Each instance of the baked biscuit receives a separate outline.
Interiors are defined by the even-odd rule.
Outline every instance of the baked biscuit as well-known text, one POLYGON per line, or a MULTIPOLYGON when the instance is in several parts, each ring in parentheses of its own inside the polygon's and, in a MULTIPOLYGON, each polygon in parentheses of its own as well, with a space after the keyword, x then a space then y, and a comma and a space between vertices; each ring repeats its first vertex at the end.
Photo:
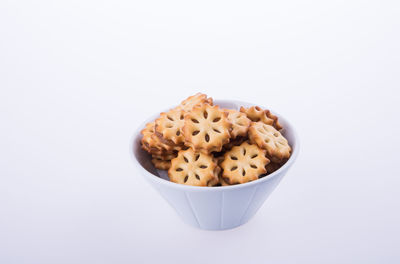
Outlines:
POLYGON ((278 121, 278 117, 274 115, 268 110, 264 110, 257 106, 249 107, 241 107, 239 111, 231 109, 221 109, 217 106, 213 106, 213 99, 202 93, 197 93, 182 101, 180 105, 160 115, 155 121, 147 124, 141 132, 143 136, 141 140, 142 148, 151 155, 151 161, 158 170, 167 170, 170 181, 181 184, 197 186, 225 186, 243 183, 255 180, 268 175, 279 169, 289 159, 292 150, 288 142, 279 131, 283 128, 278 121))
POLYGON ((234 146, 230 151, 225 153, 224 157, 224 161, 221 163, 221 167, 223 170, 222 176, 225 181, 230 184, 243 183, 251 181, 258 179, 259 175, 266 173, 265 166, 270 162, 265 156, 265 150, 261 149, 256 145, 249 144, 248 142, 244 142, 239 146, 234 146))
POLYGON ((155 152, 161 152, 166 149, 163 149, 160 141, 155 136, 155 122, 149 122, 151 123, 147 123, 145 128, 140 132, 143 136, 141 140, 142 148, 146 150, 146 151, 150 153, 155 152))
POLYGON ((214 170, 214 174, 215 178, 209 182, 207 186, 216 186, 220 184, 220 174, 222 170, 218 165, 217 165, 215 169, 214 170))
POLYGON ((141 130, 142 137, 141 142, 142 148, 148 152, 150 152, 150 149, 156 146, 152 146, 152 142, 151 137, 154 133, 155 122, 151 122, 149 124, 148 122, 143 130, 141 130))
POLYGON ((261 148, 267 150, 267 157, 271 159, 273 162, 280 163, 284 160, 289 158, 291 153, 291 148, 288 143, 288 141, 284 138, 280 132, 276 130, 273 126, 265 124, 261 122, 252 122, 252 123, 249 129, 249 138, 251 142, 257 144, 261 148))
POLYGON ((227 182, 221 175, 219 178, 219 184, 222 186, 228 186, 232 184, 229 184, 229 182, 227 182))
POLYGON ((166 161, 168 160, 169 161, 176 157, 178 153, 174 152, 170 154, 160 154, 162 155, 156 154, 152 154, 152 158, 153 158, 166 161))
POLYGON ((155 122, 155 130, 158 135, 163 138, 171 142, 178 145, 183 144, 184 138, 181 132, 184 122, 184 116, 185 112, 182 110, 176 110, 172 109, 166 113, 161 113, 159 118, 155 122))
POLYGON ((224 111, 228 113, 227 119, 232 123, 232 125, 231 138, 235 138, 239 136, 246 136, 249 127, 251 122, 247 117, 245 113, 240 112, 236 110, 230 109, 224 109, 224 111))
POLYGON ((213 100, 210 96, 208 99, 206 94, 198 93, 194 95, 189 97, 181 102, 182 103, 175 108, 175 109, 182 110, 186 112, 192 111, 193 107, 200 105, 205 104, 213 105, 213 100))
POLYGON ((171 161, 169 160, 163 160, 155 158, 154 158, 151 160, 153 164, 155 167, 156 168, 162 170, 167 170, 169 169, 171 165, 171 161))
POLYGON ((225 112, 221 111, 218 106, 211 106, 207 104, 204 104, 199 106, 195 106, 190 112, 185 115, 185 122, 182 130, 185 140, 185 145, 192 148, 196 151, 202 151, 206 153, 210 153, 214 151, 218 152, 222 150, 223 145, 229 142, 230 138, 230 130, 232 125, 228 120, 225 112))
POLYGON ((168 144, 164 141, 160 137, 156 135, 155 130, 155 122, 151 122, 145 125, 147 126, 140 132, 143 136, 141 140, 141 144, 143 149, 147 151, 148 153, 158 155, 163 155, 172 154, 177 151, 182 149, 182 146, 168 144))
POLYGON ((216 171, 217 165, 214 161, 212 156, 206 154, 201 152, 196 152, 190 148, 186 150, 179 151, 177 157, 171 160, 171 166, 168 171, 168 175, 171 181, 177 183, 196 186, 208 186, 215 183, 218 179, 216 171))
POLYGON ((185 147, 183 144, 176 144, 170 140, 163 138, 161 134, 157 133, 157 131, 155 131, 154 136, 158 138, 154 139, 156 140, 161 148, 170 152, 173 151, 178 151, 186 148, 185 147))
POLYGON ((249 108, 240 107, 240 112, 245 113, 250 120, 254 122, 258 122, 260 121, 268 125, 270 125, 274 126, 277 130, 281 130, 283 128, 282 127, 278 121, 278 117, 274 115, 268 110, 264 110, 257 106, 253 106, 249 108))

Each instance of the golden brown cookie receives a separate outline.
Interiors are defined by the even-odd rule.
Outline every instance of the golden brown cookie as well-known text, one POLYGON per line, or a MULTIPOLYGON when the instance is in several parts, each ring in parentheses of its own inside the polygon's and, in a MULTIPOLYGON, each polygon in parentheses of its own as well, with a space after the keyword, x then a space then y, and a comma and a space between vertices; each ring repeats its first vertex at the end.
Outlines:
POLYGON ((224 160, 221 164, 223 171, 222 177, 230 184, 241 183, 252 181, 258 179, 259 175, 264 174, 266 171, 265 167, 269 161, 265 156, 265 150, 261 149, 256 145, 249 144, 248 142, 243 142, 240 146, 236 146, 232 148, 229 152, 225 153, 224 160))
POLYGON ((147 123, 145 127, 141 132, 142 136, 141 142, 142 148, 146 150, 148 152, 150 152, 151 147, 155 147, 150 145, 151 143, 151 137, 154 133, 154 129, 155 123, 153 122, 149 122, 151 123, 147 123))
POLYGON ((194 106, 205 104, 213 105, 213 100, 211 97, 209 98, 208 99, 206 94, 198 93, 194 95, 189 97, 183 101, 182 100, 181 104, 176 107, 176 109, 186 111, 184 112, 188 112, 192 110, 194 106))
POLYGON ((219 182, 221 186, 228 186, 232 184, 230 184, 221 176, 219 179, 219 182))
POLYGON ((172 150, 172 151, 161 150, 157 149, 150 149, 150 151, 148 151, 149 154, 157 156, 167 156, 172 155, 177 151, 172 150))
POLYGON ((249 129, 249 138, 251 142, 257 144, 261 148, 267 150, 267 157, 273 161, 279 163, 286 159, 290 157, 291 152, 291 148, 288 143, 288 141, 284 138, 280 132, 276 130, 273 126, 267 125, 261 122, 252 122, 252 123, 249 129))
POLYGON ((230 130, 232 125, 228 120, 225 112, 221 111, 218 106, 211 106, 207 104, 204 104, 199 106, 195 106, 185 117, 185 122, 182 131, 185 138, 185 144, 197 151, 202 151, 208 153, 221 151, 224 144, 228 143, 230 139, 230 130))
POLYGON ((140 132, 143 136, 141 140, 141 142, 142 148, 151 154, 160 155, 172 154, 175 151, 182 149, 182 146, 168 144, 162 140, 159 136, 156 135, 155 130, 155 122, 151 122, 145 125, 147 126, 140 132))
POLYGON ((215 182, 217 178, 216 171, 217 164, 214 162, 213 157, 204 153, 196 152, 190 148, 186 150, 179 151, 177 157, 171 160, 171 166, 168 172, 169 177, 172 182, 189 185, 198 186, 206 186, 210 185, 215 182))
POLYGON ((242 107, 240 108, 240 112, 245 113, 250 120, 254 122, 258 122, 260 121, 268 125, 272 125, 273 126, 278 130, 282 129, 282 127, 278 121, 278 117, 274 115, 268 110, 264 110, 257 106, 252 106, 254 107, 246 108, 242 107))
POLYGON ((177 151, 187 148, 182 144, 176 144, 170 140, 163 138, 161 134, 157 133, 157 131, 155 131, 154 136, 158 137, 155 139, 158 143, 161 148, 170 152, 173 151, 177 151))
POLYGON ((161 113, 159 118, 155 120, 155 130, 158 134, 160 136, 164 139, 168 140, 174 144, 183 144, 184 138, 181 132, 184 122, 184 116, 185 112, 182 110, 178 110, 174 109, 165 113, 161 113))
POLYGON ((175 153, 167 154, 152 154, 152 158, 166 161, 170 161, 171 160, 177 156, 177 152, 173 152, 175 153))
POLYGON ((143 150, 144 148, 148 153, 155 152, 161 152, 162 150, 159 140, 157 140, 155 136, 155 132, 154 127, 155 129, 155 123, 153 122, 149 122, 151 123, 147 123, 145 128, 141 131, 142 137, 141 141, 143 150))
POLYGON ((215 169, 214 168, 214 173, 215 179, 211 180, 208 184, 207 186, 215 186, 219 184, 220 184, 220 178, 219 180, 220 174, 220 172, 223 170, 217 165, 215 169))
POLYGON ((155 158, 154 158, 151 160, 154 166, 158 169, 163 170, 167 170, 169 169, 171 165, 171 161, 169 160, 163 160, 155 158))
MULTIPOLYGON (((233 185, 229 183, 227 178, 226 180, 225 180, 221 172, 219 175, 219 181, 218 186, 228 186, 233 185)), ((222 173, 222 168, 221 171, 222 173)))
POLYGON ((236 110, 230 109, 224 109, 224 111, 228 113, 228 119, 232 124, 231 138, 235 138, 239 136, 246 136, 249 127, 251 122, 247 117, 245 113, 240 112, 236 110))

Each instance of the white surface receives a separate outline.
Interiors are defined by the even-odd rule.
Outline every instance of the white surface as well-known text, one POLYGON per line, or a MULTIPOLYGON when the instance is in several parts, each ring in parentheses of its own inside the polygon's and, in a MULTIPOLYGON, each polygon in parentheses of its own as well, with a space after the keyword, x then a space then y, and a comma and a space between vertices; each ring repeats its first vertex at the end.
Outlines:
POLYGON ((171 263, 205 263, 211 261, 229 263, 257 262, 284 263, 398 263, 400 236, 399 106, 400 24, 398 1, 205 1, 187 1, 0 1, 0 211, 0 263, 137 263, 141 261, 171 263), (216 98, 237 99, 271 106, 295 124, 303 146, 298 161, 251 222, 237 229, 219 232, 200 231, 183 224, 163 200, 134 170, 128 151, 129 139, 137 124, 151 114, 176 103, 196 91, 203 91, 216 98))

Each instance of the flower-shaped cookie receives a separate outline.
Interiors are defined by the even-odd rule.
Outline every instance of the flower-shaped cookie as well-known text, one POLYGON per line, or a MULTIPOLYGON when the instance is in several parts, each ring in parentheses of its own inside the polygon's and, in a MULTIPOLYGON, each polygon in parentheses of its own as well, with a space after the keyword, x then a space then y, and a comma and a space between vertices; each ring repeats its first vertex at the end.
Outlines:
POLYGON ((171 161, 169 160, 163 160, 156 158, 154 158, 151 160, 153 164, 155 167, 156 168, 162 170, 167 170, 169 169, 171 165, 171 161))
POLYGON ((229 142, 230 138, 230 130, 232 125, 228 120, 225 112, 221 111, 218 106, 211 106, 206 104, 195 107, 185 115, 185 122, 182 131, 185 138, 185 144, 197 151, 203 151, 207 153, 210 153, 214 151, 221 151, 223 145, 229 142))
POLYGON ((177 183, 189 185, 200 186, 210 186, 214 184, 218 181, 218 176, 216 172, 217 165, 214 161, 212 156, 200 152, 196 152, 190 148, 186 150, 179 151, 177 157, 171 160, 171 166, 168 171, 168 175, 171 181, 177 183))
POLYGON ((256 122, 260 121, 268 125, 270 125, 274 126, 277 130, 281 130, 283 128, 282 127, 278 121, 278 117, 274 115, 268 110, 264 110, 257 106, 252 106, 254 107, 246 108, 242 107, 240 108, 240 112, 245 113, 250 120, 254 122, 256 122))
POLYGON ((243 183, 255 180, 262 174, 266 173, 265 166, 270 162, 265 156, 265 151, 257 146, 245 142, 238 146, 233 147, 230 151, 225 153, 224 160, 221 164, 223 171, 222 178, 229 184, 243 183))
POLYGON ((276 130, 273 126, 267 125, 261 122, 252 122, 252 123, 249 129, 249 138, 251 142, 257 144, 261 148, 267 150, 267 157, 273 161, 279 163, 290 157, 291 149, 286 138, 284 138, 280 132, 276 130))
POLYGON ((161 155, 168 154, 172 154, 174 151, 182 149, 178 146, 174 146, 167 144, 168 143, 162 141, 160 137, 156 135, 155 130, 155 122, 151 122, 145 125, 147 126, 140 132, 143 136, 141 140, 142 146, 143 149, 152 154, 161 155))
POLYGON ((181 132, 184 122, 184 116, 185 112, 182 110, 175 110, 173 109, 166 113, 161 113, 159 118, 155 122, 155 129, 156 133, 161 136, 165 139, 171 141, 175 144, 181 144, 184 142, 184 138, 181 132))
POLYGON ((211 97, 209 98, 208 99, 206 94, 198 93, 194 95, 189 97, 183 101, 182 101, 180 105, 179 105, 174 109, 182 110, 186 112, 188 112, 192 110, 194 106, 202 105, 206 103, 210 105, 213 105, 213 100, 211 97))
POLYGON ((152 138, 155 132, 154 127, 155 129, 155 122, 149 122, 151 123, 147 123, 145 128, 141 131, 142 137, 141 142, 143 150, 144 149, 148 152, 150 153, 152 149, 158 149, 158 146, 152 138))
POLYGON ((230 109, 225 109, 224 111, 228 113, 228 119, 232 124, 232 129, 231 134, 232 138, 235 138, 239 136, 246 136, 249 127, 251 122, 247 117, 245 113, 240 112, 236 110, 230 109))

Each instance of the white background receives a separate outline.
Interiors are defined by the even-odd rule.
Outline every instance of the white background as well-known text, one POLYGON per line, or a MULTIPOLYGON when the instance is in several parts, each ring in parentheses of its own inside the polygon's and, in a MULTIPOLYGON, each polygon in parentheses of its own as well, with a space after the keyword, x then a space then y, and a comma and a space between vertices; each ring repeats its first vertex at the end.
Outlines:
POLYGON ((67 263, 256 263, 400 263, 400 171, 399 167, 400 7, 399 1, 290 1, 81 1, 22 1, 2 0, 0 7, 0 264, 67 263), (197 230, 184 224, 167 204, 135 170, 129 156, 129 139, 135 128, 146 118, 198 91, 220 99, 238 99, 272 107, 296 125, 302 144, 301 152, 296 164, 249 224, 233 230, 214 232, 197 230))

